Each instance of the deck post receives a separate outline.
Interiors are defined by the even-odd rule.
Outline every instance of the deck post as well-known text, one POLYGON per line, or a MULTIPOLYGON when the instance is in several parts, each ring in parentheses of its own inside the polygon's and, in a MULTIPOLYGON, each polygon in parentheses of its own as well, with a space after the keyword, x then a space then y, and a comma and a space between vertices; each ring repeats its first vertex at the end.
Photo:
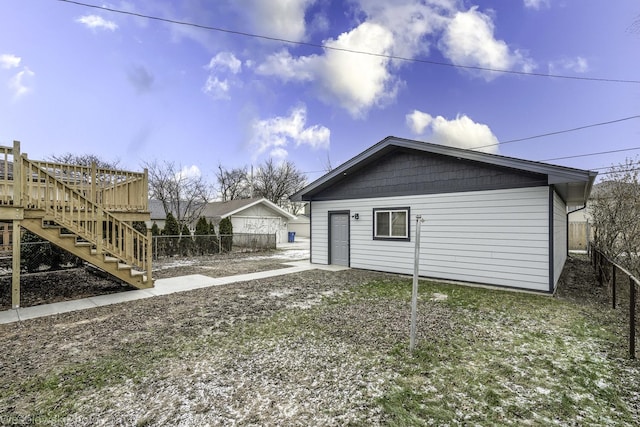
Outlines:
MULTIPOLYGON (((20 307, 20 278, 21 250, 20 245, 21 241, 20 224, 20 220, 12 220, 12 231, 12 308, 16 309, 20 307)), ((23 207, 22 192, 23 185, 22 174, 22 159, 20 151, 20 141, 13 141, 13 204, 16 209, 20 209, 23 207)))
POLYGON ((96 181, 97 177, 97 165, 95 161, 92 161, 91 168, 91 180, 90 195, 89 199, 94 203, 99 204, 97 193, 96 181))
POLYGON ((20 220, 13 220, 12 237, 12 251, 13 249, 12 258, 12 308, 16 309, 20 307, 20 255, 21 250, 20 245, 21 241, 20 236, 20 220))

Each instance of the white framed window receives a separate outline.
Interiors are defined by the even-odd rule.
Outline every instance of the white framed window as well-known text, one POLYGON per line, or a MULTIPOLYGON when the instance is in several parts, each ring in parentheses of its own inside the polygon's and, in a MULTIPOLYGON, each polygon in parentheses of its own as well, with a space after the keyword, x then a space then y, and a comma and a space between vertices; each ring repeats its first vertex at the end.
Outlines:
POLYGON ((408 241, 410 236, 409 227, 410 210, 407 206, 402 208, 376 208, 373 210, 374 224, 373 236, 374 240, 403 240, 408 241))

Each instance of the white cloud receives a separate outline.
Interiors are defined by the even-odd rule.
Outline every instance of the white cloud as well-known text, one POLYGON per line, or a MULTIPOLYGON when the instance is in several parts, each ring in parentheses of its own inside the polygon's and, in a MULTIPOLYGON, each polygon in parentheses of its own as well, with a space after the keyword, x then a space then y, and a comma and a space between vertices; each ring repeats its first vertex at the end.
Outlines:
POLYGON ((270 157, 277 161, 281 161, 287 158, 288 154, 287 150, 279 147, 274 149, 270 151, 269 156, 270 157))
POLYGON ((383 26, 394 34, 393 54, 397 56, 413 58, 419 53, 427 54, 431 43, 425 36, 432 35, 442 30, 448 21, 450 15, 456 11, 457 2, 453 0, 396 0, 392 2, 385 0, 360 0, 359 6, 369 21, 383 26))
POLYGON ((301 41, 305 39, 306 34, 305 13, 307 8, 313 4, 315 0, 241 0, 233 3, 238 9, 250 22, 252 31, 262 35, 278 38, 296 41, 301 41))
POLYGON ((8 69, 15 68, 19 66, 21 61, 21 58, 12 54, 3 54, 1 55, 0 56, 0 68, 8 69))
POLYGON ((411 113, 406 115, 407 124, 413 132, 413 133, 417 135, 422 134, 432 121, 433 120, 432 116, 427 113, 422 112, 418 110, 415 110, 411 113))
POLYGON ((242 64, 232 52, 228 52, 219 52, 216 56, 212 57, 207 67, 210 70, 223 70, 228 71, 234 74, 238 74, 241 70, 241 66, 242 64))
POLYGON ((214 99, 219 100, 230 99, 229 91, 230 89, 230 84, 227 79, 219 80, 218 77, 210 75, 207 79, 203 88, 203 92, 209 95, 214 99))
POLYGON ((286 50, 282 50, 274 54, 268 56, 266 60, 255 68, 256 73, 263 75, 273 75, 285 81, 310 81, 314 79, 314 75, 317 71, 317 67, 322 59, 317 55, 303 56, 295 58, 286 50))
MULTIPOLYGON (((511 70, 532 71, 535 63, 519 50, 512 51, 505 41, 496 39, 494 35, 495 26, 490 16, 478 11, 477 5, 464 12, 459 10, 447 25, 439 44, 440 49, 444 55, 457 65, 505 70, 511 70)), ((498 73, 484 71, 480 74, 488 81, 496 77, 498 73)))
POLYGON ((32 91, 32 88, 29 84, 29 82, 36 74, 27 67, 25 67, 12 77, 9 81, 8 85, 14 94, 14 101, 32 91))
POLYGON ((114 31, 118 28, 118 24, 112 21, 108 21, 102 17, 97 15, 86 15, 76 19, 76 22, 83 24, 88 28, 90 28, 93 30, 109 30, 114 31))
POLYGON ((203 92, 218 100, 230 99, 230 90, 232 86, 240 85, 240 82, 232 76, 241 72, 242 64, 240 60, 231 52, 220 52, 212 58, 205 68, 209 70, 210 74, 207 79, 203 88, 203 92))
POLYGON ((412 113, 406 115, 407 124, 415 134, 422 134, 428 128, 431 133, 426 138, 431 142, 444 145, 468 149, 490 145, 492 146, 482 148, 477 150, 495 154, 498 150, 497 145, 492 145, 499 142, 497 138, 486 124, 477 123, 465 115, 458 115, 455 119, 449 120, 441 116, 434 117, 427 113, 422 112, 415 109, 412 113))
POLYGON ((83 24, 87 27, 93 30, 99 29, 103 29, 107 30, 114 31, 118 28, 118 25, 113 21, 106 20, 98 15, 86 15, 76 19, 76 22, 83 24))
POLYGON ((338 105, 349 112, 352 117, 363 118, 372 107, 385 105, 394 99, 403 83, 394 70, 407 63, 388 59, 385 54, 412 58, 428 50, 429 44, 425 37, 442 29, 446 22, 445 16, 453 10, 456 0, 399 0, 392 2, 385 0, 368 0, 358 3, 359 13, 365 17, 364 21, 352 29, 341 34, 336 38, 325 40, 324 44, 333 48, 369 52, 375 55, 365 55, 326 49, 322 55, 314 55, 294 57, 285 49, 270 56, 255 69, 258 74, 276 76, 286 82, 312 82, 319 97, 328 103, 338 105))
MULTIPOLYGON (((511 49, 506 42, 495 38, 493 21, 489 16, 479 12, 476 7, 466 11, 459 11, 460 1, 452 0, 354 0, 353 16, 361 22, 337 37, 326 39, 323 43, 330 48, 368 52, 373 55, 352 53, 326 48, 323 53, 304 56, 295 56, 286 48, 272 54, 253 68, 258 75, 277 77, 284 82, 309 83, 319 98, 332 105, 338 105, 355 118, 364 117, 371 108, 385 106, 396 98, 398 91, 404 84, 397 70, 411 63, 387 57, 394 56, 411 59, 428 55, 430 47, 438 40, 437 46, 454 64, 531 71, 534 65, 524 52, 511 49)), ((498 73, 480 72, 488 80, 495 78, 498 73)))
MULTIPOLYGON (((362 116, 371 106, 383 103, 387 100, 395 97, 397 89, 396 79, 388 70, 389 58, 349 53, 332 50, 328 50, 325 54, 320 73, 323 87, 354 117, 362 116)), ((337 39, 326 42, 327 45, 336 48, 351 49, 381 54, 391 54, 395 36, 390 31, 381 25, 365 22, 349 32, 341 34, 337 39)))
POLYGON ((291 112, 289 116, 280 116, 263 120, 254 120, 251 126, 251 144, 254 149, 254 158, 268 151, 272 157, 283 159, 287 156, 287 147, 291 144, 298 146, 305 145, 315 149, 328 149, 330 142, 330 130, 324 126, 316 125, 306 127, 307 115, 306 106, 301 105, 294 108, 291 112))
POLYGON ((550 7, 550 1, 548 0, 524 0, 524 4, 526 8, 534 9, 538 10, 542 8, 543 7, 550 7))
POLYGON ((574 58, 565 58, 560 60, 549 62, 549 74, 556 74, 568 71, 576 73, 583 73, 588 72, 589 69, 588 60, 582 57, 578 56, 574 58))
POLYGON ((176 174, 176 178, 177 180, 193 178, 198 178, 201 176, 201 172, 198 166, 194 165, 190 165, 192 166, 188 166, 182 167, 181 171, 176 174))
MULTIPOLYGON (((335 101, 354 117, 362 117, 369 108, 396 96, 397 80, 388 70, 389 58, 357 54, 326 49, 324 55, 313 55, 294 58, 288 51, 281 51, 269 57, 255 69, 258 74, 276 76, 285 81, 314 81, 321 98, 329 102, 335 101)), ((349 32, 342 33, 336 40, 330 39, 324 43, 334 48, 358 50, 381 54, 390 54, 394 40, 393 34, 381 25, 365 22, 349 32)))

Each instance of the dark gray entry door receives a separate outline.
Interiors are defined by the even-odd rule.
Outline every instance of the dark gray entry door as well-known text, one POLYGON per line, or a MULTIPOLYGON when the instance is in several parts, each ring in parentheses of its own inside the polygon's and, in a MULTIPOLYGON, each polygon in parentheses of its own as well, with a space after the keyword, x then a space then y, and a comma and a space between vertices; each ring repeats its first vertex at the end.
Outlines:
POLYGON ((349 266, 349 213, 330 213, 330 264, 349 266))

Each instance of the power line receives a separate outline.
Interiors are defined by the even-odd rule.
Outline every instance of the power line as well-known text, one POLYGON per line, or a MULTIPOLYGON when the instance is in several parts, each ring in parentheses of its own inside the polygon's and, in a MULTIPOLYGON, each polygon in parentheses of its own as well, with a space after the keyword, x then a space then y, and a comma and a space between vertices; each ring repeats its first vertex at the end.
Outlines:
POLYGON ((513 70, 497 69, 485 67, 463 65, 417 58, 412 58, 339 47, 316 43, 300 41, 295 41, 282 38, 268 36, 224 28, 204 25, 191 22, 159 17, 140 13, 112 8, 105 6, 99 6, 72 0, 56 0, 58 1, 90 8, 164 22, 179 25, 189 26, 201 29, 226 33, 240 36, 304 46, 344 52, 409 62, 419 63, 465 69, 494 72, 508 74, 576 80, 592 81, 614 83, 623 83, 640 84, 640 80, 634 80, 563 75, 531 72, 513 70))
POLYGON ((509 143, 524 141, 543 137, 555 135, 572 132, 589 128, 611 124, 634 119, 640 118, 640 115, 633 115, 635 116, 624 117, 626 118, 617 119, 609 121, 586 125, 574 128, 551 132, 523 138, 514 139, 486 145, 470 148, 470 150, 475 150, 483 148, 501 145, 509 143))
POLYGON ((640 150, 640 147, 632 147, 634 148, 629 148, 616 150, 612 150, 600 152, 585 154, 568 156, 548 159, 538 160, 543 162, 548 161, 550 161, 568 159, 598 155, 615 153, 629 151, 640 150))

